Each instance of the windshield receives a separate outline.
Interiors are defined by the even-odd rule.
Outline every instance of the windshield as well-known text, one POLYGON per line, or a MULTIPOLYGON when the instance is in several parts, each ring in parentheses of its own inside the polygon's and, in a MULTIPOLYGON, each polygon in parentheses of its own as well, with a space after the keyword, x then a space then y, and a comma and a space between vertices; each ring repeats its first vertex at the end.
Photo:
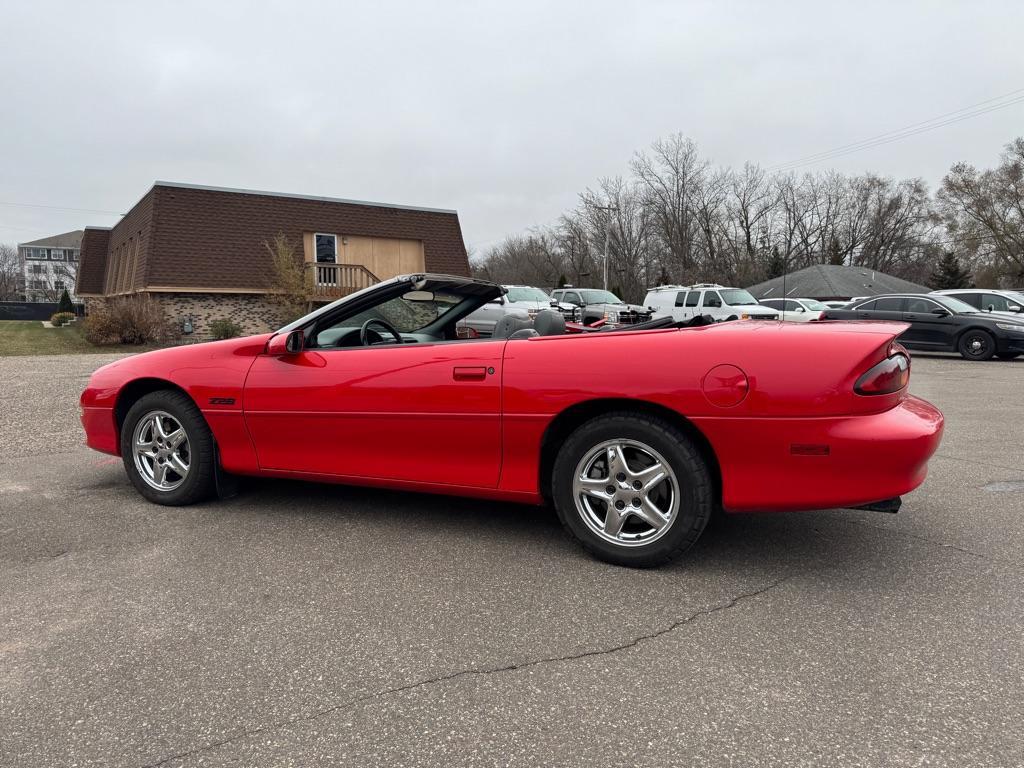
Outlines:
POLYGON ((514 286, 508 288, 507 298, 511 302, 529 301, 542 302, 549 302, 550 298, 543 290, 533 287, 518 287, 514 286))
POLYGON ((1024 294, 1016 291, 1006 291, 1005 294, 1007 298, 1019 304, 1024 305, 1024 294))
POLYGON ((369 319, 383 319, 400 333, 409 333, 417 331, 429 324, 465 300, 465 297, 438 291, 427 293, 427 298, 417 296, 415 300, 409 300, 402 296, 391 299, 350 317, 343 319, 329 328, 358 328, 369 319))
POLYGON ((609 291, 588 289, 580 292, 585 303, 589 304, 596 303, 621 304, 622 300, 609 291))
POLYGON ((962 301, 951 296, 941 295, 932 295, 928 296, 952 311, 959 314, 974 314, 978 312, 976 308, 962 301))
POLYGON ((802 301, 803 305, 810 311, 824 311, 830 308, 823 303, 819 301, 815 300, 806 299, 802 301))
POLYGON ((729 305, 758 305, 757 300, 748 291, 739 289, 727 289, 719 291, 723 301, 729 305))

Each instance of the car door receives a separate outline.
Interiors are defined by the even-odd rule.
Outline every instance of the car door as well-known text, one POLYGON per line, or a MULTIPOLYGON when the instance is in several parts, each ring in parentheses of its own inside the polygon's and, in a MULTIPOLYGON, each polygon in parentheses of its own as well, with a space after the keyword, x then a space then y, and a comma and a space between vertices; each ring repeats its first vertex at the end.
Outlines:
POLYGON ((705 290, 702 294, 700 309, 700 313, 710 315, 717 320, 721 319, 721 314, 722 301, 720 296, 717 291, 711 290, 705 290))
POLYGON ((943 348, 951 346, 956 328, 956 322, 949 311, 933 300, 922 297, 907 297, 902 319, 911 324, 911 328, 901 335, 900 342, 908 342, 921 347, 943 348), (945 313, 939 315, 937 311, 945 313))
POLYGON ((670 313, 674 320, 678 322, 688 318, 688 313, 686 305, 686 299, 689 292, 686 290, 675 292, 673 306, 670 313))
POLYGON ((332 349, 308 349, 296 355, 257 357, 246 380, 243 403, 246 422, 261 468, 311 474, 491 488, 497 485, 501 459, 500 433, 500 382, 504 339, 492 340, 414 343, 332 349))

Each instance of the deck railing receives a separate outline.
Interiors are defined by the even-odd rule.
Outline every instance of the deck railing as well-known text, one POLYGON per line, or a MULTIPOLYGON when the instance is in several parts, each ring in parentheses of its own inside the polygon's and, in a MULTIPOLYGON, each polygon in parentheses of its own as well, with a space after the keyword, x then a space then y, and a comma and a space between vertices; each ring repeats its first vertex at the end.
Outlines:
POLYGON ((312 300, 330 300, 341 298, 380 282, 378 278, 363 265, 353 264, 314 263, 306 263, 307 275, 307 282, 312 300))

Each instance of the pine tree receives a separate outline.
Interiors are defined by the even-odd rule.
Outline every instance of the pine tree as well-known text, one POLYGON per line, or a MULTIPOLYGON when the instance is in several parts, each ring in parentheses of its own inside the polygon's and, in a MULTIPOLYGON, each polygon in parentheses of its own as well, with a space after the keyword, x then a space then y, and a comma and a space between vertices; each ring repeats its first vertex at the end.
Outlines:
POLYGON ((931 287, 936 290, 963 288, 973 287, 972 275, 970 270, 962 267, 959 259, 954 252, 947 252, 938 262, 932 272, 930 278, 931 287))
POLYGON ((68 290, 65 288, 59 300, 58 308, 58 312, 67 312, 74 313, 74 307, 69 295, 68 290))
POLYGON ((566 275, 563 273, 559 276, 558 281, 557 288, 563 288, 568 282, 566 275))
POLYGON ((786 262, 779 252, 778 246, 773 246, 767 267, 767 279, 771 279, 780 277, 786 273, 786 262))
POLYGON ((828 250, 828 263, 831 265, 836 265, 841 266, 845 264, 845 258, 839 240, 834 234, 830 240, 828 250))

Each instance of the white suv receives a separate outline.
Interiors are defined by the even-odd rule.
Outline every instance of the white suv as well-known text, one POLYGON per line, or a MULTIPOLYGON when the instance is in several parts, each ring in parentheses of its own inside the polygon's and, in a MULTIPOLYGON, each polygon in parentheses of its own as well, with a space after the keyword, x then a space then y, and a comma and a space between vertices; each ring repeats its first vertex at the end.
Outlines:
POLYGON ((743 319, 778 320, 778 311, 761 305, 747 290, 707 283, 690 286, 662 286, 650 289, 644 303, 654 311, 654 317, 670 316, 677 321, 685 321, 699 315, 709 315, 717 322, 743 319))

